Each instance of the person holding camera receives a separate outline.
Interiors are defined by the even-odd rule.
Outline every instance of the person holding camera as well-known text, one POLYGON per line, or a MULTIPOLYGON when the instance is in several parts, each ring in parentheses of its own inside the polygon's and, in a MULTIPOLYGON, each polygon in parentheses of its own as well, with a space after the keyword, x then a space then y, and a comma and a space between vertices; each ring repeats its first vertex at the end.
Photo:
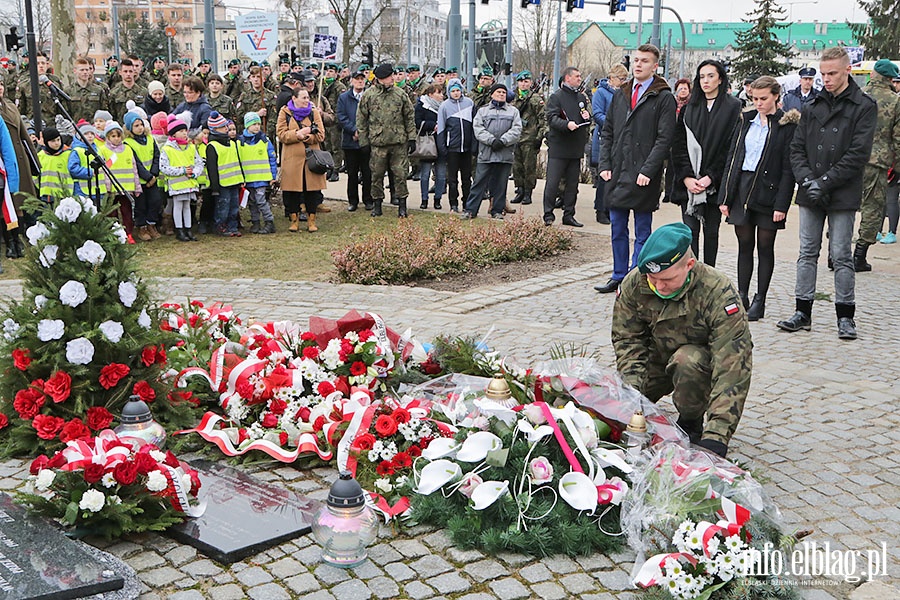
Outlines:
POLYGON ((283 166, 281 185, 283 199, 291 221, 288 231, 299 232, 299 221, 300 203, 305 204, 307 216, 307 231, 316 232, 316 209, 323 196, 322 191, 328 186, 325 175, 311 172, 307 166, 306 155, 307 148, 320 149, 325 139, 324 127, 321 115, 312 102, 306 88, 297 86, 293 91, 292 98, 279 112, 276 129, 279 141, 283 144, 281 157, 283 166))

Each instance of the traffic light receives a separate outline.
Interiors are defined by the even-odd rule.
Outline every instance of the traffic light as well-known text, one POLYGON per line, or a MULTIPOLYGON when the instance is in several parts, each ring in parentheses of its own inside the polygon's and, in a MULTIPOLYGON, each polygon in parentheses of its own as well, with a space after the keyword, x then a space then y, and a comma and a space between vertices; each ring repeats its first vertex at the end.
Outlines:
POLYGON ((530 0, 521 0, 521 8, 526 9, 527 9, 530 3, 531 3, 530 0))
POLYGON ((576 7, 576 0, 566 0, 566 12, 573 12, 574 8, 576 7))
POLYGON ((294 64, 293 63, 299 59, 299 57, 297 53, 297 47, 295 46, 291 46, 290 51, 290 58, 292 66, 294 64))
POLYGON ((17 33, 17 27, 10 27, 10 33, 5 35, 5 42, 7 51, 14 52, 25 46, 24 37, 23 35, 17 33))
POLYGON ((374 68, 374 52, 372 43, 366 43, 366 51, 363 55, 363 57, 370 68, 374 68))
POLYGON ((609 0, 609 15, 611 16, 615 16, 617 12, 618 8, 618 1, 616 0, 609 0))
POLYGON ((489 0, 481 0, 481 4, 485 5, 489 4, 489 0))

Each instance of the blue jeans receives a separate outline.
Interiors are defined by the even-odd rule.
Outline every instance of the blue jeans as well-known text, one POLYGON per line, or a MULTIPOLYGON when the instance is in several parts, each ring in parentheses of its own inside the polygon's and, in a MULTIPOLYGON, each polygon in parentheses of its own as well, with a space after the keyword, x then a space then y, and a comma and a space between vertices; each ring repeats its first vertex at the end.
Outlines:
POLYGON ((652 224, 652 212, 634 212, 635 240, 631 261, 629 267, 629 245, 630 241, 628 225, 630 209, 610 208, 611 238, 614 268, 611 279, 618 281, 622 281, 630 269, 636 265, 641 249, 651 232, 652 224))
POLYGON ((498 214, 502 215, 506 206, 506 198, 508 181, 513 165, 509 163, 483 163, 479 162, 476 166, 476 170, 469 196, 465 203, 464 209, 474 217, 476 216, 483 199, 484 191, 489 189, 492 200, 490 212, 492 216, 498 214))
POLYGON ((216 201, 215 210, 215 227, 220 231, 237 232, 238 228, 238 218, 240 207, 239 200, 240 186, 228 186, 219 188, 219 195, 216 201))
POLYGON ((445 160, 439 160, 436 162, 426 162, 424 161, 420 163, 420 176, 421 200, 423 205, 427 205, 429 196, 430 180, 432 169, 434 169, 435 175, 435 183, 434 200, 436 205, 440 201, 445 192, 447 175, 447 165, 445 160))
POLYGON ((829 252, 833 262, 834 274, 835 304, 855 304, 855 268, 852 253, 852 238, 856 211, 846 210, 825 211, 821 209, 803 206, 799 206, 799 231, 800 243, 795 290, 796 299, 813 301, 816 289, 817 263, 821 248, 824 225, 827 217, 829 232, 829 252))

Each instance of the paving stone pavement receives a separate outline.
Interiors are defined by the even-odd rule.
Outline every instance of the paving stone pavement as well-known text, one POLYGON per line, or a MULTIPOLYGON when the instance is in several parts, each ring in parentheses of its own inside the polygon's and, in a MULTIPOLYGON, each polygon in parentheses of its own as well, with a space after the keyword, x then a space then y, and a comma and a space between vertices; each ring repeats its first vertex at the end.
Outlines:
MULTIPOLYGON (((729 454, 764 476, 766 489, 780 507, 788 530, 814 529, 809 539, 839 550, 859 551, 857 573, 865 569, 867 553, 886 545, 887 567, 880 599, 900 598, 900 487, 900 414, 897 410, 900 387, 893 371, 900 360, 900 298, 893 292, 896 276, 876 272, 857 276, 859 341, 839 342, 830 300, 815 302, 813 331, 790 334, 778 331, 774 322, 793 313, 794 264, 782 260, 777 266, 764 320, 751 325, 755 345, 753 383, 743 418, 729 454)), ((110 544, 92 541, 134 566, 144 585, 142 599, 278 599, 449 598, 471 600, 538 598, 634 599, 642 595, 628 586, 631 553, 539 559, 518 555, 491 556, 455 548, 442 531, 420 527, 400 535, 384 527, 366 563, 346 572, 318 562, 318 548, 308 535, 228 566, 218 565, 188 547, 154 534, 134 536, 110 544)), ((188 298, 229 302, 245 317, 305 321, 311 314, 339 317, 350 308, 379 312, 395 330, 410 328, 423 341, 441 333, 485 334, 491 347, 529 362, 544 357, 554 344, 583 345, 608 365, 614 364, 609 332, 613 295, 598 295, 591 287, 607 279, 611 266, 597 262, 513 283, 459 293, 415 288, 258 280, 166 279, 157 281, 158 297, 178 301, 188 298)), ((276 465, 258 465, 248 470, 321 500, 335 474, 326 468, 302 472, 276 465)), ((846 599, 856 585, 823 581, 801 589, 806 600, 846 599)), ((0 490, 11 490, 20 485, 28 463, 12 460, 0 463, 0 490)), ((735 272, 735 255, 723 251, 718 266, 729 274, 735 272)), ((820 290, 829 297, 833 288, 829 271, 820 272, 820 290)), ((0 282, 0 295, 19 295, 17 282, 0 282)))

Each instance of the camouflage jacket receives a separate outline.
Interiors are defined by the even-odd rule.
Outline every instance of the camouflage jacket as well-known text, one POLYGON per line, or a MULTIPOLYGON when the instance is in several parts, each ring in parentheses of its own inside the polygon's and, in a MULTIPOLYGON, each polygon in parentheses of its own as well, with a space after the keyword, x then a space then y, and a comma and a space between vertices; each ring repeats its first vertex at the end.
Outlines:
POLYGON ((277 94, 280 88, 281 82, 277 80, 273 73, 267 77, 263 83, 263 86, 267 89, 277 94))
POLYGON ((235 110, 233 98, 221 92, 216 98, 212 97, 211 95, 207 95, 207 100, 211 110, 217 111, 228 119, 233 120, 235 119, 235 110))
POLYGON ((533 91, 528 90, 523 98, 516 89, 515 95, 510 104, 519 110, 520 115, 523 127, 519 142, 534 142, 541 139, 545 136, 546 132, 547 123, 545 115, 545 104, 541 95, 533 91))
POLYGON ((674 298, 662 299, 651 290, 645 275, 634 269, 622 280, 613 311, 611 338, 615 350, 618 370, 625 381, 640 391, 647 389, 648 364, 656 362, 665 365, 678 348, 690 344, 709 349, 712 357, 709 414, 726 414, 734 407, 742 407, 750 387, 752 366, 752 339, 745 311, 740 299, 729 278, 722 272, 698 262, 692 269, 690 280, 682 291, 674 298))
MULTIPOLYGON (((99 110, 110 110, 110 98, 106 89, 98 83, 91 81, 83 87, 76 82, 67 90, 68 94, 72 99, 70 103, 71 107, 70 113, 76 124, 81 118, 93 123, 95 112, 99 110)), ((113 113, 114 118, 118 115, 113 113)))
POLYGON ((400 89, 392 85, 386 86, 376 83, 362 94, 357 111, 357 125, 360 146, 384 146, 398 144, 405 144, 409 141, 415 140, 416 132, 414 121, 413 107, 407 95, 400 89))
POLYGON ((150 81, 154 80, 159 81, 165 85, 168 83, 167 73, 168 72, 164 69, 158 71, 156 70, 145 71, 144 73, 146 74, 150 81))
POLYGON ((249 112, 259 112, 262 108, 266 108, 266 115, 262 117, 263 123, 263 131, 271 139, 275 139, 275 128, 277 119, 276 106, 277 95, 264 87, 259 91, 254 90, 251 86, 247 86, 235 105, 235 111, 236 123, 239 131, 243 131, 243 119, 245 114, 249 112))
POLYGON ((867 94, 877 102, 877 120, 873 144, 868 164, 887 169, 897 164, 897 158, 900 153, 900 96, 893 92, 890 82, 880 76, 877 80, 873 77, 862 91, 867 94))
POLYGON ((134 101, 137 106, 141 106, 146 98, 148 93, 146 88, 140 82, 136 82, 131 88, 127 88, 122 81, 121 81, 110 90, 109 97, 109 109, 114 118, 121 123, 125 113, 127 112, 126 104, 128 100, 134 101))
POLYGON ((110 90, 117 84, 122 81, 122 78, 118 71, 118 68, 108 70, 105 80, 105 83, 110 90))
POLYGON ((225 86, 224 93, 234 98, 239 98, 244 91, 245 87, 245 81, 241 75, 233 76, 230 72, 223 77, 225 86))
MULTIPOLYGON (((34 115, 31 105, 31 79, 28 71, 24 71, 19 75, 16 97, 19 111, 26 120, 33 119, 34 115)), ((55 118, 57 108, 54 102, 49 88, 45 85, 39 85, 40 107, 41 117, 45 127, 56 127, 55 118)), ((48 78, 58 86, 62 87, 61 81, 57 76, 48 73, 48 78)), ((93 123, 93 111, 87 119, 93 123)), ((68 108, 74 108, 71 104, 68 108)))
POLYGON ((474 102, 473 115, 482 107, 490 103, 491 99, 490 88, 482 88, 479 84, 468 93, 468 97, 474 102))
POLYGON ((336 80, 323 88, 323 98, 328 100, 330 107, 334 110, 336 110, 339 96, 348 89, 340 81, 340 80, 336 80))
POLYGON ((168 99, 173 110, 185 101, 183 89, 177 90, 173 89, 170 85, 166 85, 165 94, 168 99))

